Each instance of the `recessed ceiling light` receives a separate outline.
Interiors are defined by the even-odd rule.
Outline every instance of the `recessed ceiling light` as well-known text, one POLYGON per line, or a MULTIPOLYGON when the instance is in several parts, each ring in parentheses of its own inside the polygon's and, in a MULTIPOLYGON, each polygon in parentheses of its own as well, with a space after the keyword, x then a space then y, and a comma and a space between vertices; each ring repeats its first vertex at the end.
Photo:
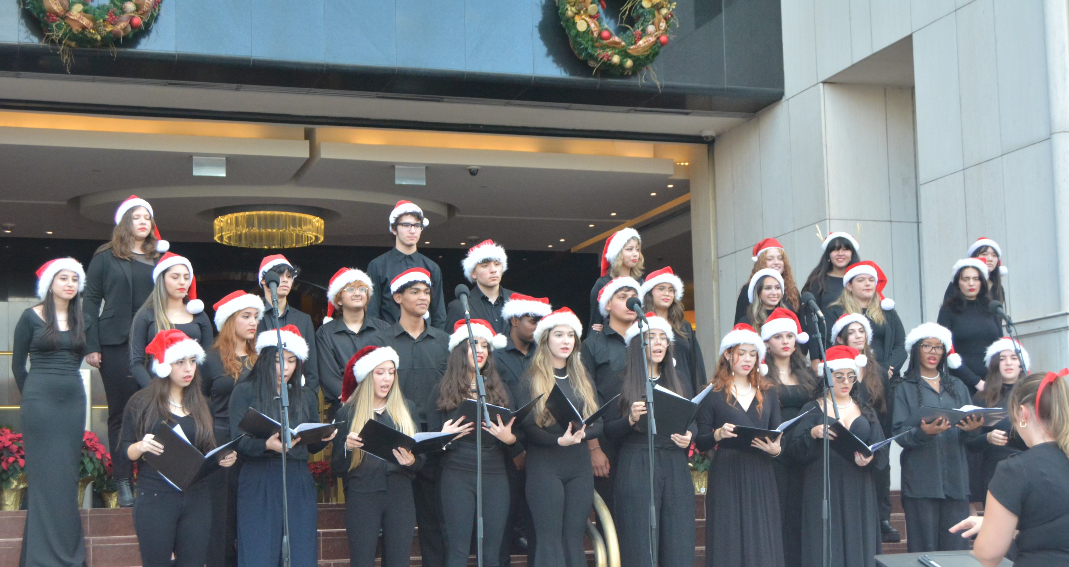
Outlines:
POLYGON ((590 225, 588 226, 592 228, 596 226, 594 224, 590 224, 590 225))
POLYGON ((655 192, 651 192, 650 196, 651 194, 651 196, 655 196, 658 194, 655 192))
POLYGON ((673 188, 674 186, 674 184, 669 184, 668 183, 667 188, 673 188))
POLYGON ((614 212, 609 216, 615 216, 618 214, 614 212))
POLYGON ((9 234, 13 231, 9 229, 4 229, 4 231, 2 232, 9 234))
POLYGON ((461 242, 460 245, 463 246, 467 244, 465 242, 461 242))
POLYGON ((560 239, 560 242, 565 242, 565 239, 561 238, 563 239, 560 239))
POLYGON ((424 244, 429 245, 430 243, 430 241, 425 241, 424 244))
POLYGON ((47 236, 48 235, 52 235, 53 233, 53 231, 46 231, 47 236))
POLYGON ((548 248, 552 248, 554 246, 551 244, 547 246, 550 247, 548 248))

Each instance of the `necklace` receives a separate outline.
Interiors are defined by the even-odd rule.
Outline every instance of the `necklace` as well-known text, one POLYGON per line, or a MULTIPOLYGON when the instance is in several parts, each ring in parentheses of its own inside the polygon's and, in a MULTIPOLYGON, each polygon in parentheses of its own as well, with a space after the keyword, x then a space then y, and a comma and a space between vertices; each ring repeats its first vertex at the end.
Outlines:
POLYGON ((732 384, 732 388, 735 394, 736 398, 741 397, 748 396, 752 393, 753 387, 753 383, 748 383, 748 389, 744 394, 740 394, 736 385, 737 384, 732 384))
POLYGON ((181 404, 176 403, 168 397, 168 403, 172 406, 178 408, 182 408, 185 407, 181 404))
POLYGON ((940 375, 937 374, 935 377, 931 378, 922 375, 921 373, 921 377, 929 381, 935 381, 939 379, 940 379, 940 375))
POLYGON ((376 413, 381 413, 385 410, 386 406, 387 405, 384 405, 380 408, 375 408, 372 410, 376 413))
POLYGON ((839 410, 847 409, 851 408, 854 404, 853 400, 848 401, 845 405, 839 405, 839 404, 835 402, 834 398, 830 399, 836 406, 839 410))
POLYGON ((563 376, 556 376, 557 379, 562 380, 567 380, 569 377, 568 373, 563 376))

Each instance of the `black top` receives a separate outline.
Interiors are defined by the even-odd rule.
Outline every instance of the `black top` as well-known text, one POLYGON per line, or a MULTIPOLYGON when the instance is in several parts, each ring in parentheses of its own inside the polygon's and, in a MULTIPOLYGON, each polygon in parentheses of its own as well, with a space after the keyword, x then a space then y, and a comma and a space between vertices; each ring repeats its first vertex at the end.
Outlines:
MULTIPOLYGON (((824 416, 823 409, 818 400, 813 400, 802 407, 806 411, 816 409, 801 420, 784 436, 790 438, 781 440, 781 444, 790 459, 801 464, 811 463, 823 456, 823 439, 813 439, 811 432, 813 427, 823 424, 824 416)), ((869 446, 885 440, 886 437, 878 421, 863 413, 851 422, 848 430, 869 446)), ((890 449, 877 450, 872 460, 864 469, 884 469, 888 466, 890 449)), ((831 459, 841 459, 847 466, 856 467, 856 462, 843 456, 833 449, 831 459)), ((828 416, 829 426, 836 421, 833 414, 828 416)), ((860 494, 850 496, 860 498, 860 494)))
MULTIPOLYGON (((514 292, 501 287, 496 301, 491 302, 478 285, 474 285, 471 290, 469 298, 469 312, 471 319, 482 319, 488 321, 496 333, 508 335, 509 322, 502 317, 501 310, 505 302, 514 292)), ((455 299, 447 305, 445 330, 451 332, 457 321, 463 320, 464 316, 463 307, 459 299, 455 299)))
POLYGON ((811 396, 802 385, 781 385, 776 385, 777 397, 779 398, 781 411, 781 419, 785 421, 795 418, 800 414, 803 407, 811 401, 811 396))
POLYGON ((28 358, 33 371, 74 375, 80 380, 79 370, 83 354, 72 350, 70 331, 60 332, 58 349, 52 349, 44 343, 45 323, 32 308, 24 310, 15 328, 12 346, 12 369, 19 391, 23 390, 28 373, 26 363, 28 358))
MULTIPOLYGON (((150 401, 148 396, 143 395, 131 399, 124 411, 120 441, 118 450, 125 456, 130 446, 140 441, 143 436, 137 436, 137 427, 150 401)), ((138 460, 138 469, 137 488, 151 492, 180 492, 169 482, 150 464, 143 457, 138 460)), ((184 434, 192 445, 197 446, 196 431, 196 425, 192 415, 180 416, 171 413, 168 425, 173 428, 176 424, 181 425, 184 434)), ((196 486, 204 485, 200 483, 196 486)))
MULTIPOLYGON (((416 461, 410 468, 386 461, 366 452, 358 467, 350 469, 352 453, 345 448, 346 438, 352 427, 353 405, 345 405, 336 413, 335 420, 340 428, 333 441, 331 467, 336 477, 345 479, 347 490, 362 493, 380 492, 388 489, 387 477, 391 474, 399 474, 411 479, 415 477, 415 472, 421 468, 426 458, 422 455, 416 456, 416 461)), ((374 420, 397 430, 397 425, 388 413, 383 412, 375 415, 374 420)), ((408 410, 412 411, 411 403, 408 410)))
MULTIPOLYGON (((304 387, 316 393, 319 388, 319 380, 315 334, 315 330, 310 316, 295 308, 287 303, 286 309, 278 318, 278 328, 292 324, 297 328, 308 347, 308 359, 303 362, 303 375, 305 379, 304 387)), ((271 307, 267 307, 263 318, 258 325, 256 334, 275 328, 275 310, 271 307)), ((265 306, 271 305, 269 296, 265 301, 265 306)))
MULTIPOLYGON (((981 486, 987 487, 999 463, 1008 457, 1023 452, 1017 442, 1024 443, 1019 438, 1013 439, 1017 435, 1011 428, 1008 434, 1010 441, 1005 445, 1000 446, 989 443, 986 434, 975 437, 967 445, 968 449, 981 454, 982 458, 980 474, 981 486)), ((998 402, 993 406, 1008 410, 1007 404, 1010 392, 1014 384, 1003 384, 998 402)), ((977 392, 973 397, 972 404, 981 407, 989 407, 985 400, 985 392, 977 392)), ((972 494, 974 500, 984 501, 987 496, 983 494, 972 494)), ((985 433, 990 428, 984 427, 985 433)), ((985 423, 985 426, 994 424, 985 423)))
POLYGON ((397 275, 411 268, 424 268, 430 273, 432 284, 429 310, 431 325, 439 329, 445 329, 446 317, 441 270, 437 264, 417 251, 408 256, 395 248, 372 260, 368 266, 367 273, 374 284, 375 294, 368 304, 367 316, 380 319, 392 324, 398 321, 400 316, 400 307, 393 299, 390 283, 397 275))
POLYGON ((449 335, 435 327, 425 325, 425 331, 414 339, 398 322, 387 328, 374 333, 370 340, 371 344, 391 347, 398 353, 399 359, 397 378, 405 398, 414 404, 416 408, 412 416, 418 428, 428 424, 428 414, 431 409, 426 407, 427 400, 445 372, 449 354, 448 347, 449 335))
POLYGON ((676 332, 673 346, 676 371, 682 380, 688 383, 693 392, 700 391, 708 382, 704 358, 699 343, 696 338, 696 333, 689 322, 684 322, 684 333, 676 332))
POLYGON ((945 305, 940 307, 937 322, 952 332, 954 351, 962 357, 961 368, 949 370, 951 374, 958 378, 974 392, 977 383, 985 378, 987 371, 984 360, 987 348, 1002 336, 1002 329, 996 316, 988 311, 986 301, 973 300, 965 302, 965 308, 959 313, 954 309, 945 305))
POLYGON ((366 316, 358 332, 354 333, 340 316, 322 325, 315 334, 317 369, 321 388, 326 402, 339 401, 345 368, 352 356, 363 347, 368 346, 375 331, 386 329, 391 326, 384 321, 366 316))
POLYGON ((212 413, 218 441, 221 433, 228 441, 230 433, 229 405, 231 396, 237 381, 247 377, 252 367, 247 357, 239 357, 242 364, 238 377, 235 378, 225 373, 224 366, 218 351, 213 349, 207 352, 205 361, 201 366, 201 390, 207 400, 212 413))
MULTIPOLYGON (((964 445, 983 433, 981 427, 967 433, 955 426, 933 437, 927 434, 918 426, 911 429, 909 433, 898 438, 897 442, 902 446, 901 463, 902 495, 913 498, 956 499, 963 500, 969 497, 968 468, 964 445)), ((897 435, 908 429, 902 424, 922 406, 951 409, 955 409, 972 402, 968 390, 960 380, 950 376, 943 379, 950 385, 937 393, 922 377, 904 378, 895 389, 893 409, 893 434, 897 435)))
MULTIPOLYGON (((502 455, 512 458, 523 452, 523 445, 519 438, 522 433, 521 424, 513 423, 513 432, 517 437, 517 441, 512 445, 507 445, 496 439, 489 442, 489 434, 484 435, 482 446, 483 456, 483 473, 505 474, 505 461, 502 455)), ((476 431, 448 444, 441 459, 442 467, 471 472, 477 472, 476 431)), ((448 411, 437 410, 437 400, 439 396, 439 388, 435 387, 428 403, 428 431, 441 431, 446 421, 456 419, 460 415, 459 407, 448 411)), ((516 405, 511 399, 505 407, 516 409, 516 405)))
MULTIPOLYGON (((725 391, 709 392, 697 413, 697 433, 695 443, 699 451, 707 451, 716 445, 715 430, 728 423, 735 425, 768 429, 775 429, 782 423, 779 399, 775 388, 769 388, 762 393, 764 397, 760 413, 758 412, 756 395, 747 409, 743 409, 737 400, 733 400, 729 406, 725 391)), ((750 451, 759 451, 763 454, 768 454, 751 447, 750 451)), ((785 439, 781 439, 781 449, 783 448, 785 439)))
POLYGON ((534 344, 529 345, 527 355, 517 349, 510 336, 506 335, 507 339, 507 346, 503 349, 494 350, 493 354, 497 371, 502 381, 509 390, 510 399, 514 401, 521 399, 522 395, 520 384, 520 379, 530 366, 536 348, 534 344))
MULTIPOLYGON (((554 421, 545 428, 537 426, 537 415, 533 412, 524 422, 522 428, 526 445, 561 448, 557 441, 565 432, 565 428, 554 421)), ((555 369, 556 383, 576 408, 580 410, 581 414, 585 413, 583 405, 566 376, 565 369, 555 369)), ((600 418, 587 425, 585 438, 589 440, 599 437, 603 434, 603 420, 600 418)), ((521 401, 525 404, 529 402, 532 397, 525 389, 525 394, 521 401)), ((584 443, 563 448, 579 447, 583 449, 583 453, 588 453, 584 443)))
MULTIPOLYGON (((621 441, 625 444, 631 444, 647 446, 648 433, 643 420, 632 426, 629 419, 630 411, 630 406, 625 409, 624 404, 618 401, 611 404, 604 416, 604 430, 606 438, 621 441)), ((654 447, 660 449, 686 451, 671 440, 671 436, 658 433, 654 438, 654 447)), ((683 382, 683 392, 675 392, 678 394, 689 399, 695 395, 687 383, 683 382)), ((697 427, 692 423, 688 429, 695 433, 697 427)), ((655 404, 654 411, 659 409, 655 404)))
MULTIPOLYGON (((871 346, 879 364, 886 374, 886 368, 893 367, 895 375, 901 375, 905 370, 904 365, 908 354, 905 348, 905 329, 895 309, 882 311, 885 319, 884 324, 877 324, 866 316, 872 328, 872 335, 871 346)), ((845 313, 840 305, 834 305, 822 310, 825 314, 829 332, 835 321, 845 313)), ((827 347, 834 345, 835 338, 826 333, 824 336, 827 347)), ((878 297, 874 297, 872 301, 878 301, 878 297)), ((810 353, 812 357, 815 353, 812 349, 810 353)))
POLYGON ((622 382, 621 375, 627 364, 627 347, 624 341, 624 337, 618 333, 606 322, 602 331, 593 331, 581 345, 581 361, 585 367, 588 375, 593 381, 597 392, 599 405, 604 404, 621 392, 622 382))
POLYGON ((1069 466, 1069 459, 1056 443, 1050 442, 1037 445, 1022 453, 1008 458, 999 464, 989 487, 990 494, 1010 512, 1018 516, 1016 543, 1017 547, 1016 567, 1060 566, 1069 565, 1069 466))
MULTIPOLYGON (((808 286, 803 286, 800 293, 810 292, 814 294, 816 302, 821 310, 826 316, 826 325, 820 328, 822 337, 827 341, 830 329, 836 320, 828 316, 829 305, 838 299, 844 289, 842 277, 827 275, 821 280, 822 289, 818 289, 808 286)), ((812 337, 816 337, 815 326, 821 323, 816 317, 808 313, 808 309, 802 309, 804 314, 799 321, 803 327, 812 337)), ((805 345, 811 359, 816 360, 821 359, 820 350, 816 341, 811 341, 805 345)))
MULTIPOLYGON (((136 314, 131 327, 129 340, 130 350, 130 368, 131 374, 137 381, 141 389, 147 387, 155 376, 146 365, 146 354, 145 349, 157 334, 157 330, 153 311, 149 309, 142 309, 136 314)), ((203 312, 192 316, 193 320, 189 323, 173 324, 174 328, 183 332, 190 338, 198 342, 206 352, 212 347, 214 340, 214 333, 210 319, 203 312)))
MULTIPOLYGON (((614 278, 608 274, 599 278, 595 283, 590 295, 590 314, 589 325, 600 324, 607 326, 607 320, 601 315, 598 300, 598 296, 602 288, 614 278)), ((644 283, 644 277, 640 278, 635 278, 640 284, 644 283)), ((636 291, 641 294, 641 289, 636 291)), ((643 299, 640 295, 639 300, 643 299)))
MULTIPOLYGON (((260 460, 281 459, 281 454, 266 448, 266 439, 256 438, 238 426, 250 407, 268 416, 278 415, 277 400, 275 410, 256 406, 255 383, 245 380, 235 386, 231 396, 229 414, 235 418, 230 421, 231 439, 243 433, 247 435, 236 443, 238 453, 250 460, 260 460)), ((315 423, 318 419, 318 396, 311 390, 304 388, 301 398, 305 406, 305 415, 312 416, 310 421, 299 421, 298 416, 298 408, 294 403, 289 406, 290 427, 294 428, 305 422, 315 423)), ((320 442, 291 448, 287 454, 287 460, 307 461, 310 455, 323 450, 329 442, 320 442)))
POLYGON ((152 274, 155 262, 135 253, 135 260, 120 260, 108 249, 94 256, 87 268, 85 289, 83 295, 83 308, 88 352, 100 352, 101 345, 119 345, 127 342, 130 333, 133 316, 153 291, 154 285, 152 274))

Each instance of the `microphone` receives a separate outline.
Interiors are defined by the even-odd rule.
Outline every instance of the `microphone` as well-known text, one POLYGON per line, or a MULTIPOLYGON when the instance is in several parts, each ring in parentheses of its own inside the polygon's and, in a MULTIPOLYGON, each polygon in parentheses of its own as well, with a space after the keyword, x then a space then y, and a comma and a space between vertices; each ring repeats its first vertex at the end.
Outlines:
POLYGON ((642 304, 636 295, 627 300, 626 305, 628 309, 636 313, 638 318, 648 325, 648 322, 644 314, 642 304))
POLYGON ((820 319, 824 320, 825 318, 816 301, 814 295, 810 292, 806 292, 800 295, 800 301, 813 313, 820 319))
POLYGON ((455 289, 454 294, 458 299, 463 298, 467 298, 470 293, 469 288, 463 284, 459 284, 455 289))
POLYGON ((276 322, 277 320, 277 311, 278 307, 277 288, 280 282, 280 278, 278 274, 272 271, 266 271, 263 277, 264 286, 271 292, 272 306, 276 311, 276 322))
POLYGON ((991 300, 988 305, 988 309, 991 313, 996 315, 1000 317, 1005 320, 1009 321, 1010 320, 1005 310, 1002 302, 997 300, 991 300))

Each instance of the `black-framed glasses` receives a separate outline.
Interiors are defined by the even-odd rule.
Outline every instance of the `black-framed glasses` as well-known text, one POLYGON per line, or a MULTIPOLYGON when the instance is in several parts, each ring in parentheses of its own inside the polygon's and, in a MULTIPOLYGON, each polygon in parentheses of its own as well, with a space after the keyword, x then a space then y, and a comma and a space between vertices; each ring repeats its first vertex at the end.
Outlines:
POLYGON ((938 353, 942 353, 945 351, 945 347, 941 344, 937 345, 923 344, 922 342, 921 347, 922 352, 929 354, 938 353))
POLYGON ((420 223, 402 222, 397 224, 397 228, 412 229, 418 229, 422 230, 424 224, 420 223))

